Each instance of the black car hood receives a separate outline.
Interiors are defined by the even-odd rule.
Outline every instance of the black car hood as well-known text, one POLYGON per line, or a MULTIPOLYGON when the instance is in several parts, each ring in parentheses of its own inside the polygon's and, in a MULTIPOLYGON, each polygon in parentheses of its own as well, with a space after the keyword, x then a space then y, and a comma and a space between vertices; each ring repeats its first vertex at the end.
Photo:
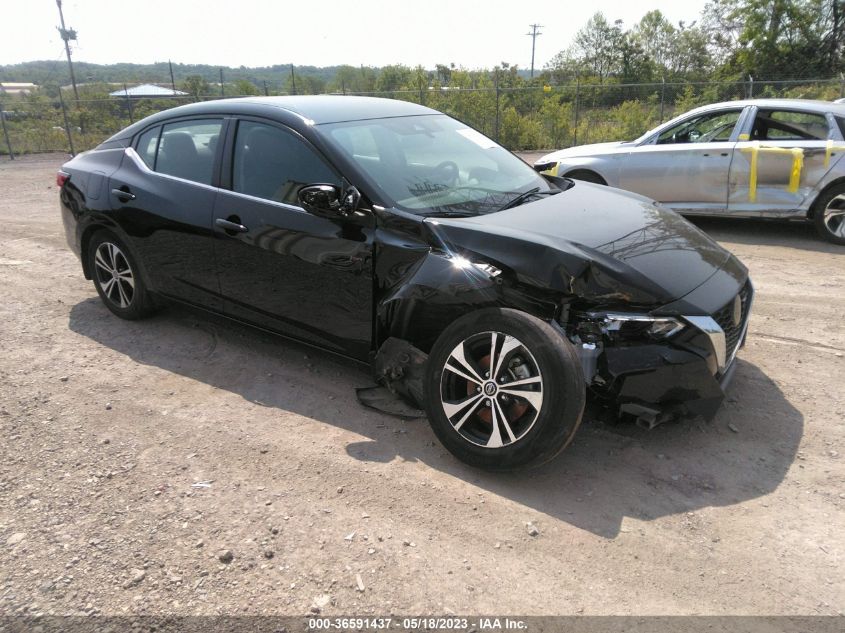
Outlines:
POLYGON ((426 220, 433 246, 455 254, 505 267, 514 273, 520 282, 610 304, 621 302, 644 307, 655 307, 683 297, 718 271, 732 256, 696 227, 674 212, 638 195, 607 187, 578 182, 561 193, 503 211, 469 218, 430 218, 426 220))

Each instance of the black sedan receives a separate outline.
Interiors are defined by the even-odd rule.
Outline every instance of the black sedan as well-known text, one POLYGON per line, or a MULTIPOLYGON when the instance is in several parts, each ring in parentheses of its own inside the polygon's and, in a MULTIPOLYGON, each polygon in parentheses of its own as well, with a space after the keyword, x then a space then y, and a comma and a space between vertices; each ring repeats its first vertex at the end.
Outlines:
POLYGON ((745 266, 680 216, 642 197, 593 184, 537 174, 524 162, 467 125, 423 106, 400 101, 355 97, 254 97, 181 106, 143 119, 64 165, 58 175, 62 214, 68 241, 106 306, 120 318, 137 319, 148 315, 164 300, 180 301, 374 365, 377 380, 425 411, 438 438, 459 459, 487 469, 506 469, 550 459, 569 443, 580 423, 588 389, 612 404, 615 411, 650 425, 681 414, 712 416, 719 407, 745 335, 753 292, 745 266))

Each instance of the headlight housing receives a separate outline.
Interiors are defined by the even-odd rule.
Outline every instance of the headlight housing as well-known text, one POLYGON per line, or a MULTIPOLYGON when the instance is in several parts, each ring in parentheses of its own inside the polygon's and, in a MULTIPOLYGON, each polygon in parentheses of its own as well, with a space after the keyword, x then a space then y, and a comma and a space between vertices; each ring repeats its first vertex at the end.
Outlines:
POLYGON ((650 340, 661 340, 669 338, 675 335, 686 327, 685 323, 673 317, 655 316, 645 314, 609 312, 605 313, 586 313, 576 325, 576 332, 584 342, 595 342, 601 338, 619 342, 625 341, 638 342, 650 340))
POLYGON ((541 173, 548 172, 552 175, 557 175, 556 170, 559 162, 550 160, 547 161, 535 163, 533 167, 535 171, 541 173))

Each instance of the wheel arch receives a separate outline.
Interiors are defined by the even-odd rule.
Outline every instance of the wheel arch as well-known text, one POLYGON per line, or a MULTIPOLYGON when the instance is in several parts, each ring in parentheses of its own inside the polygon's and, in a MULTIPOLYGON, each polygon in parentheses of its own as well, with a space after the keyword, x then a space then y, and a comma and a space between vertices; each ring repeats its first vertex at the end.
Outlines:
POLYGON ((86 280, 93 280, 93 272, 90 268, 89 257, 89 247, 94 236, 101 231, 113 234, 121 240, 132 256, 139 270, 138 271, 146 285, 151 291, 150 279, 143 261, 132 242, 116 223, 111 222, 104 219, 97 219, 88 223, 82 231, 80 238, 80 258, 82 263, 83 273, 86 280))
POLYGON ((838 186, 845 186, 845 176, 843 176, 835 179, 828 183, 818 192, 808 210, 806 218, 810 220, 814 219, 818 203, 831 188, 838 186))
POLYGON ((561 176, 569 178, 578 179, 588 182, 594 182, 606 186, 608 185, 607 179, 602 176, 599 172, 592 168, 582 167, 579 167, 569 170, 561 176), (586 175, 593 177, 595 180, 588 178, 578 178, 578 176, 583 176, 586 175))
POLYGON ((493 275, 473 267, 457 267, 452 260, 431 252, 415 268, 415 272, 395 287, 378 303, 377 316, 376 349, 389 338, 403 339, 428 354, 437 339, 452 322, 471 312, 495 307, 519 310, 546 321, 554 320, 559 306, 553 299, 519 283, 504 271, 498 271, 493 275))

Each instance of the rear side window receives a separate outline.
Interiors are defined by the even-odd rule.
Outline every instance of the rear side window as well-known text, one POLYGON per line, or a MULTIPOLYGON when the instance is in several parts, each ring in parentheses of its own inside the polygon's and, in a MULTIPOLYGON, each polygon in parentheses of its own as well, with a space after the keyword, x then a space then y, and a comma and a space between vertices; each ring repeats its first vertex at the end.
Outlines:
POLYGON ((143 161, 150 169, 154 169, 156 156, 158 148, 159 135, 161 128, 157 126, 141 134, 137 144, 137 153, 143 161))
POLYGON ((293 134, 274 126, 250 121, 241 121, 238 126, 235 143, 232 182, 234 191, 265 199, 298 206, 297 194, 301 187, 310 184, 340 184, 340 179, 309 145, 293 134))
POLYGON ((194 121, 185 121, 163 125, 154 169, 158 172, 204 184, 211 185, 216 151, 222 127, 222 119, 203 119, 194 121))
POLYGON ((792 111, 769 111, 758 113, 752 134, 752 138, 756 140, 785 141, 822 140, 829 138, 830 131, 827 119, 823 114, 792 111))

